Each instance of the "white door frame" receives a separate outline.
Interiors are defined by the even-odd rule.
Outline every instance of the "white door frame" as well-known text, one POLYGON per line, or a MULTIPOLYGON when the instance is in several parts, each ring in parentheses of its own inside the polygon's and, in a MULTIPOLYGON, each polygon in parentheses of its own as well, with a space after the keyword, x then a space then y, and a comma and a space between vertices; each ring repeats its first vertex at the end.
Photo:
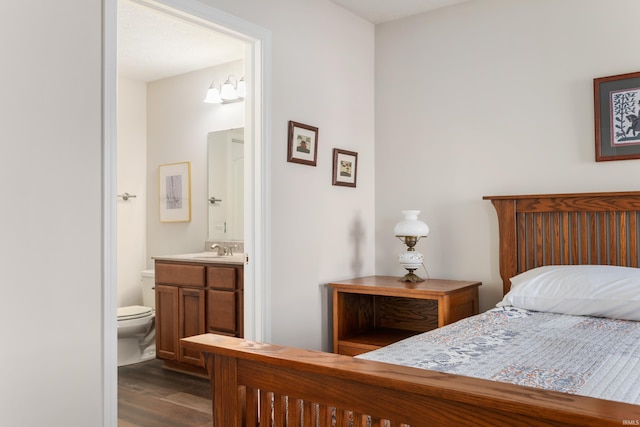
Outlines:
MULTIPOLYGON (((149 7, 159 9, 178 17, 242 40, 246 43, 245 65, 246 69, 247 93, 245 100, 245 157, 247 161, 245 169, 245 250, 250 260, 245 266, 244 311, 245 338, 258 341, 271 341, 271 327, 267 309, 270 305, 270 270, 269 266, 270 222, 269 176, 270 150, 271 31, 194 0, 134 0, 149 7)), ((102 362, 103 398, 103 426, 117 426, 117 319, 115 315, 117 306, 116 194, 117 170, 116 153, 117 133, 117 0, 103 0, 103 210, 103 281, 102 285, 103 315, 103 358, 102 362)))

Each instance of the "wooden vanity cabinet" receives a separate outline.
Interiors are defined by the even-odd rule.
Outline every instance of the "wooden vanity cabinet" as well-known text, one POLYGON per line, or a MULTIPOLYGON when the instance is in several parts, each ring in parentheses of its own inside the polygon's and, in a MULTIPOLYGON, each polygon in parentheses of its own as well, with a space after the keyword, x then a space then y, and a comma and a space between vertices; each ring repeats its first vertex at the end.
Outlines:
POLYGON ((156 357, 165 361, 165 365, 177 369, 192 367, 204 367, 199 353, 182 348, 179 339, 209 332, 232 336, 243 337, 243 267, 236 265, 219 265, 164 261, 157 260, 155 264, 156 288, 156 357))

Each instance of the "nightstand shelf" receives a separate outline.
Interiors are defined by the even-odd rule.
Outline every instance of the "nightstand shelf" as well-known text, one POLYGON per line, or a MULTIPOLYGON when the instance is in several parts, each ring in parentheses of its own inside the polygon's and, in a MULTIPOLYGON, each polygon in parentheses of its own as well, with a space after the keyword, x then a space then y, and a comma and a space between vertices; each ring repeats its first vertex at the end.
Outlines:
POLYGON ((334 352, 352 356, 379 348, 423 332, 434 329, 478 313, 478 288, 481 282, 430 279, 420 283, 399 282, 397 277, 379 276, 371 276, 328 284, 333 290, 333 310, 334 352))
POLYGON ((355 335, 347 336, 338 341, 338 347, 342 350, 341 354, 354 355, 362 353, 362 350, 369 351, 377 349, 420 333, 420 332, 394 328, 375 328, 355 335))

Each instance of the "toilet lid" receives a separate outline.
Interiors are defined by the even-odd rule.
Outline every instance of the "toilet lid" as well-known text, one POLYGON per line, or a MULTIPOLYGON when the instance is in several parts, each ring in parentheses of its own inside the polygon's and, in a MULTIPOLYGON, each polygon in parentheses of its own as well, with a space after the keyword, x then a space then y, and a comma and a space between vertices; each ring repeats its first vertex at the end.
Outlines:
POLYGON ((153 313, 153 308, 149 307, 137 305, 131 306, 121 307, 117 309, 117 316, 118 320, 126 320, 139 318, 143 317, 147 317, 153 313))

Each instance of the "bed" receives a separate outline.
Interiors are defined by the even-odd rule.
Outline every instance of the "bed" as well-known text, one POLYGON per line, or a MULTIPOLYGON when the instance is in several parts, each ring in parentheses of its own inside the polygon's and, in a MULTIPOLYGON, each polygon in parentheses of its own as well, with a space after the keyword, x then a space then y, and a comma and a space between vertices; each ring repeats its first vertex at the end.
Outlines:
MULTIPOLYGON (((442 426, 463 425, 486 426, 533 426, 552 425, 601 426, 640 425, 640 406, 635 404, 415 367, 262 343, 210 334, 182 339, 182 346, 201 351, 211 380, 214 425, 219 427, 240 426, 442 426)), ((511 290, 511 279, 546 266, 560 265, 581 266, 608 265, 638 268, 639 263, 638 242, 640 238, 640 192, 617 192, 485 197, 494 206, 498 216, 499 243, 498 247, 499 269, 505 295, 511 290)))

